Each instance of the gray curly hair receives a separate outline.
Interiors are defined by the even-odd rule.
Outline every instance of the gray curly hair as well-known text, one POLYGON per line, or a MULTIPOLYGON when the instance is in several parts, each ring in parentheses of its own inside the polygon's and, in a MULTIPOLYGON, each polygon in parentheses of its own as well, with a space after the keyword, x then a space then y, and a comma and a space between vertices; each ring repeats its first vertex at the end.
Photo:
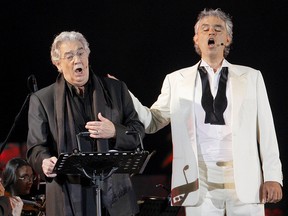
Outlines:
POLYGON ((62 32, 58 35, 55 38, 52 44, 50 53, 52 62, 55 63, 59 61, 60 59, 60 49, 59 49, 61 44, 66 41, 79 41, 83 46, 89 57, 90 51, 89 44, 86 39, 81 33, 73 31, 65 31, 63 32, 62 32))
MULTIPOLYGON (((212 16, 217 17, 224 21, 226 26, 227 32, 231 40, 230 44, 227 46, 225 46, 224 53, 224 57, 227 57, 230 51, 230 46, 232 42, 233 36, 233 26, 232 19, 230 15, 223 12, 221 9, 217 8, 218 9, 205 9, 199 13, 196 24, 195 23, 194 29, 195 35, 198 33, 199 25, 202 19, 208 16, 212 16)), ((199 46, 194 43, 195 50, 197 54, 201 55, 201 51, 199 47, 199 46)))

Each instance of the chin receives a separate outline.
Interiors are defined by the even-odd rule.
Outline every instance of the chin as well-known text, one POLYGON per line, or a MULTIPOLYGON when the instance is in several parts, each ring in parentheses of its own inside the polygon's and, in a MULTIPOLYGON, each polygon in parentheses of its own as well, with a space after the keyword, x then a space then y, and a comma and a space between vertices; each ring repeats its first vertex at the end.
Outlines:
POLYGON ((26 189, 28 190, 24 191, 24 194, 27 195, 30 193, 30 189, 26 189))
POLYGON ((87 78, 83 79, 84 78, 75 80, 74 85, 78 87, 84 86, 88 81, 88 79, 87 78))

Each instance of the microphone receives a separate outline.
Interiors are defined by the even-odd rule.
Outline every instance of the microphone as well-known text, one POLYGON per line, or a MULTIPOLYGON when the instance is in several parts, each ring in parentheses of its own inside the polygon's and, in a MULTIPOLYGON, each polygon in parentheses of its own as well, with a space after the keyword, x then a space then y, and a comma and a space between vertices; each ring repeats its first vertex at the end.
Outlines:
POLYGON ((37 82, 35 75, 32 74, 31 76, 32 78, 33 89, 33 93, 37 91, 38 91, 38 87, 37 82))
MULTIPOLYGON (((135 130, 130 130, 125 132, 126 134, 127 135, 133 135, 137 134, 140 141, 141 150, 144 151, 144 147, 143 142, 141 136, 139 132, 135 130)), ((137 151, 139 151, 139 148, 137 148, 137 151)))
POLYGON ((27 79, 27 86, 29 90, 30 91, 21 107, 20 111, 18 113, 15 117, 13 124, 8 133, 8 134, 2 144, 0 142, 0 156, 8 142, 9 139, 20 117, 24 109, 29 102, 29 97, 30 99, 31 93, 37 92, 36 91, 38 90, 37 83, 35 75, 31 74, 27 79), (31 81, 33 85, 33 89, 32 91, 31 83, 31 81))
POLYGON ((223 46, 226 47, 226 46, 223 42, 219 44, 217 44, 218 48, 219 46, 223 46))

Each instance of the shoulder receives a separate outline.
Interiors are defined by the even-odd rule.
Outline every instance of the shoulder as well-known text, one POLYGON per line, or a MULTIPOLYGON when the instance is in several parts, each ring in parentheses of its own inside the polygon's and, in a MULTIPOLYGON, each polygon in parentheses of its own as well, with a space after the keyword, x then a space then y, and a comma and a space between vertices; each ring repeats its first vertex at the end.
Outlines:
POLYGON ((107 85, 121 85, 121 84, 123 81, 110 78, 106 77, 99 77, 101 80, 103 82, 107 85))
POLYGON ((31 95, 30 97, 30 101, 41 101, 41 103, 47 104, 47 103, 51 105, 53 104, 55 92, 55 84, 56 83, 52 84, 39 90, 31 95))
POLYGON ((39 97, 45 97, 49 95, 49 94, 53 94, 54 92, 55 83, 54 83, 50 85, 41 89, 34 93, 34 95, 38 96, 39 97))
POLYGON ((229 70, 237 73, 246 73, 255 74, 259 74, 261 73, 260 70, 256 69, 252 67, 242 65, 234 64, 229 63, 228 66, 229 70))
POLYGON ((197 70, 198 64, 188 67, 182 68, 171 73, 167 74, 163 82, 163 85, 165 85, 169 83, 169 85, 174 85, 172 84, 181 85, 183 81, 184 82, 189 80, 189 81, 193 82, 193 80, 195 80, 197 74, 197 70))
POLYGON ((125 83, 124 81, 123 83, 123 81, 110 78, 106 77, 102 77, 101 79, 100 77, 100 82, 101 80, 105 88, 106 87, 108 89, 113 89, 118 90, 123 88, 126 89, 127 87, 125 83))
POLYGON ((198 64, 191 66, 183 68, 182 68, 171 73, 169 74, 172 75, 177 75, 181 74, 179 75, 184 75, 192 73, 197 71, 197 68, 198 64))

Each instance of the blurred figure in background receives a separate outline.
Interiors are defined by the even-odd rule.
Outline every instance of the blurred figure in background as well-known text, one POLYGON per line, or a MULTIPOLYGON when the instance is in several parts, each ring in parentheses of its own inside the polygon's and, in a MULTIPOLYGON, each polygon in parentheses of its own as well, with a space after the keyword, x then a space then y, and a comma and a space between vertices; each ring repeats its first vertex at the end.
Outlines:
POLYGON ((31 189, 34 182, 37 178, 32 168, 26 160, 21 158, 14 158, 9 160, 5 167, 5 168, 2 174, 2 179, 5 190, 4 196, 8 197, 19 197, 24 203, 22 215, 37 215, 41 208, 42 212, 43 208, 40 203, 35 202, 31 193, 31 189))
POLYGON ((30 191, 34 181, 36 178, 32 168, 27 161, 21 158, 14 158, 10 160, 9 160, 2 174, 2 177, 3 185, 5 188, 5 193, 7 193, 12 196, 20 196, 23 198, 30 194, 30 191))
POLYGON ((23 203, 20 197, 18 196, 9 196, 11 197, 4 196, 5 192, 5 189, 0 180, 0 216, 20 216, 22 211, 23 203))

